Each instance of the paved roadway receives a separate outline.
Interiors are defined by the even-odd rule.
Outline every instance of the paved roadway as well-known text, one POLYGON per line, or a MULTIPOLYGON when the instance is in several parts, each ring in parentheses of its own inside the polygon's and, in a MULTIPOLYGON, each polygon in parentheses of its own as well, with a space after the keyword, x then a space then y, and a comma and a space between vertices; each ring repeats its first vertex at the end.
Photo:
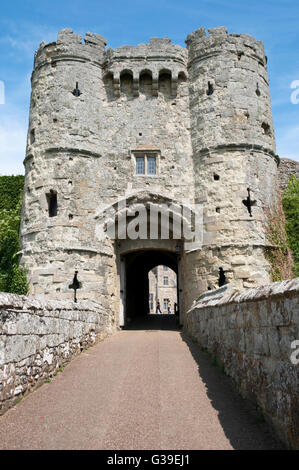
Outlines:
POLYGON ((165 450, 170 449, 279 449, 280 445, 270 435, 265 423, 260 423, 247 407, 241 397, 232 390, 229 380, 217 367, 213 366, 208 355, 200 351, 199 347, 171 326, 170 318, 166 324, 161 317, 145 329, 144 325, 120 332, 91 348, 77 357, 59 374, 49 384, 45 384, 0 418, 0 449, 135 449, 165 450))

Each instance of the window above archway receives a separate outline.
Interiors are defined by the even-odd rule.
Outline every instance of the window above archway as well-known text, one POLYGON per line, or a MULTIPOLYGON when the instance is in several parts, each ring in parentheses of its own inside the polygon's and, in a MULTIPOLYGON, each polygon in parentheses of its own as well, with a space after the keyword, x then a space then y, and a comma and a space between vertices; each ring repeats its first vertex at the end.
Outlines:
POLYGON ((135 172, 136 176, 153 176, 158 174, 159 163, 159 159, 158 152, 149 152, 145 151, 143 152, 134 152, 134 160, 135 172))

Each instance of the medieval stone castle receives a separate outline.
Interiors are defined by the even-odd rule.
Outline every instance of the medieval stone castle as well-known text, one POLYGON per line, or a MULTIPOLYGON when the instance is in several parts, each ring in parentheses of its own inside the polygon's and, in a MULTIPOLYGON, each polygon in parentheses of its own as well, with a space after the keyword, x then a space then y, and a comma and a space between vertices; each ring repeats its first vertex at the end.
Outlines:
POLYGON ((278 158, 276 153, 267 70, 267 60, 262 43, 245 34, 228 34, 225 26, 206 30, 201 27, 186 38, 187 48, 172 44, 169 38, 152 38, 148 44, 106 50, 106 41, 101 35, 87 33, 82 43, 82 37, 68 28, 59 32, 57 42, 41 45, 35 55, 27 149, 25 161, 26 176, 21 233, 21 263, 28 270, 31 293, 42 298, 53 299, 73 299, 73 292, 70 287, 76 270, 80 285, 77 298, 100 301, 117 327, 125 324, 127 315, 133 316, 148 310, 149 289, 148 274, 155 266, 166 265, 178 275, 178 306, 182 323, 186 312, 201 293, 217 288, 227 282, 241 289, 270 283, 269 266, 265 258, 265 210, 275 203, 278 158), (162 205, 201 205, 203 212, 202 246, 191 249, 186 246, 184 238, 129 239, 124 237, 99 239, 96 234, 103 206, 112 207, 118 219, 125 213, 130 219, 141 204, 147 208, 150 204, 158 209, 162 205), (123 211, 118 210, 118 202, 123 201, 123 211))
MULTIPOLYGON (((76 411, 65 436, 65 426, 57 427, 55 419, 41 421, 38 414, 24 426, 26 401, 2 422, 4 449, 8 440, 19 447, 31 437, 32 446, 57 442, 60 449, 74 432, 68 448, 80 445, 85 432, 89 444, 104 439, 103 447, 112 442, 111 436, 130 437, 130 449, 138 436, 152 436, 158 429, 159 449, 168 448, 165 443, 177 444, 177 436, 196 436, 201 447, 211 432, 193 427, 194 422, 208 422, 203 403, 210 404, 226 436, 240 448, 238 429, 243 430, 247 449, 251 445, 244 422, 231 434, 237 411, 232 408, 225 414, 225 400, 220 407, 221 395, 214 395, 215 385, 196 355, 205 349, 231 380, 239 393, 253 403, 287 447, 298 449, 299 372, 297 347, 299 335, 299 278, 270 283, 270 267, 265 257, 267 247, 266 224, 269 209, 276 206, 279 159, 276 154, 267 71, 267 61, 262 43, 245 34, 228 34, 224 26, 207 31, 200 27, 186 38, 187 48, 172 44, 169 38, 152 38, 148 44, 106 50, 106 40, 100 35, 87 33, 84 40, 69 29, 61 30, 55 43, 41 45, 35 56, 28 137, 25 164, 26 174, 21 229, 21 262, 28 274, 31 297, 0 293, 0 415, 39 385, 50 380, 76 355, 108 336, 117 336, 104 348, 84 355, 74 368, 78 382, 58 380, 66 398, 55 401, 57 419, 63 424, 64 408, 76 411), (173 328, 179 317, 185 333, 160 331, 173 328), (120 326, 152 332, 148 335, 134 331, 119 332, 120 326), (90 410, 93 417, 87 429, 84 410, 90 410), (159 298, 162 315, 156 318, 156 303, 159 298), (203 382, 191 388, 203 369, 203 382), (134 323, 134 318, 144 315, 148 322, 134 323), (81 433, 77 434, 77 425, 84 413, 81 433), (83 367, 93 378, 86 382, 83 367), (182 359, 190 347, 189 363, 182 359), (103 419, 103 408, 108 409, 108 419, 103 419), (78 393, 77 403, 68 398, 78 393), (227 420, 232 410, 233 424, 227 420), (114 425, 106 429, 106 420, 114 425), (103 428, 102 438, 96 435, 103 428)), ((286 187, 290 173, 299 174, 298 165, 288 159, 279 167, 281 188, 286 187)), ((42 389, 45 402, 53 404, 53 389, 42 389)), ((217 449, 220 435, 218 431, 213 435, 217 449)), ((28 402, 31 417, 34 402, 28 402)))

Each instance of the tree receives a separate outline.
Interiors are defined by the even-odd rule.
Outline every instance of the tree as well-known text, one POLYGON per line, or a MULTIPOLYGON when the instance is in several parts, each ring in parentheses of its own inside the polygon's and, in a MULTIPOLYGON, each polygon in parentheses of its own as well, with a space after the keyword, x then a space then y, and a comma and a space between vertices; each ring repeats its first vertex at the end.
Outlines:
POLYGON ((0 179, 0 265, 0 291, 9 292, 19 294, 28 294, 28 285, 25 270, 18 266, 18 259, 17 254, 20 249, 19 240, 19 235, 22 200, 22 191, 24 180, 24 176, 2 176, 0 179))

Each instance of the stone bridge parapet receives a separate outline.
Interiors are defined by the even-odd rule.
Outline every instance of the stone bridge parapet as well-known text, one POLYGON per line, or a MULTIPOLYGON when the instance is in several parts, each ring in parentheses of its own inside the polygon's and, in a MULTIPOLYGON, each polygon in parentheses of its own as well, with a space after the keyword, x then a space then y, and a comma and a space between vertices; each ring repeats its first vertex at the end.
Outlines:
POLYGON ((229 286, 202 295, 189 311, 186 320, 186 329, 199 344, 211 354, 225 373, 231 377, 242 396, 253 402, 283 442, 290 448, 299 449, 299 345, 299 278, 288 281, 279 282, 239 292, 229 286))
POLYGON ((0 414, 18 402, 20 398, 57 373, 59 369, 73 357, 97 341, 103 339, 114 331, 109 316, 97 302, 91 301, 80 301, 76 303, 69 301, 45 301, 32 297, 28 297, 11 294, 0 293, 0 414))

